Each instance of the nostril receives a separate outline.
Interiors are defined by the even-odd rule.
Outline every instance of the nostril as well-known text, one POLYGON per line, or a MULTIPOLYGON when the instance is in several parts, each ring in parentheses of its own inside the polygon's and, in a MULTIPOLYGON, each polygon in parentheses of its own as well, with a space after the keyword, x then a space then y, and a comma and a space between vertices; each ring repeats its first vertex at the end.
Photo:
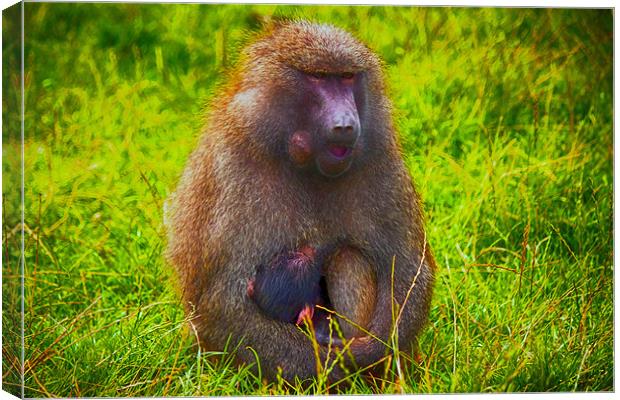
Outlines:
POLYGON ((332 128, 332 131, 337 134, 341 134, 345 133, 345 134, 349 135, 353 133, 354 129, 352 125, 340 126, 342 125, 337 125, 332 128))

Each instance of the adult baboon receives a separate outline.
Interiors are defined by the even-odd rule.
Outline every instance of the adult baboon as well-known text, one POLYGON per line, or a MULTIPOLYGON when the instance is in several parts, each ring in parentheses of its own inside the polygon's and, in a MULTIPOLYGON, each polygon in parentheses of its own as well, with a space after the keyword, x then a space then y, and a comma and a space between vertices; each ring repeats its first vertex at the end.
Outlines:
MULTIPOLYGON (((177 269, 187 311, 193 314, 193 321, 203 347, 220 351, 229 340, 242 343, 236 355, 241 362, 255 362, 254 350, 259 357, 263 373, 272 379, 281 367, 284 379, 317 375, 315 354, 309 338, 295 325, 266 317, 246 293, 248 281, 253 277, 256 265, 267 263, 281 249, 317 248, 338 240, 344 243, 325 264, 322 282, 326 304, 356 324, 340 320, 345 338, 355 337, 349 349, 356 363, 344 362, 346 366, 364 367, 384 357, 392 334, 396 331, 400 351, 411 351, 428 314, 432 289, 434 262, 426 241, 420 203, 402 157, 391 119, 390 103, 385 95, 380 61, 370 50, 347 33, 335 27, 304 22, 286 22, 271 25, 246 48, 229 83, 214 100, 204 132, 169 203, 169 259, 177 269)), ((316 320, 317 337, 327 338, 325 322, 316 320)), ((326 342, 319 347, 320 358, 328 355, 326 342)), ((344 371, 336 366, 332 376, 341 377, 344 371)), ((326 313, 315 313, 315 318, 325 318, 326 313)))

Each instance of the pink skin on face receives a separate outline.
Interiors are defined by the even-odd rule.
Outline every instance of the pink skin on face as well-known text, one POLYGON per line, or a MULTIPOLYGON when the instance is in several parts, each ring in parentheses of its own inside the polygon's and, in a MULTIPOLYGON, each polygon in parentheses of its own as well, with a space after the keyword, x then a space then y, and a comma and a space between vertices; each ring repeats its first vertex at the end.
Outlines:
POLYGON ((305 165, 313 158, 314 154, 313 155, 312 141, 309 132, 305 131, 295 131, 289 140, 288 147, 289 155, 292 161, 299 166, 305 165))

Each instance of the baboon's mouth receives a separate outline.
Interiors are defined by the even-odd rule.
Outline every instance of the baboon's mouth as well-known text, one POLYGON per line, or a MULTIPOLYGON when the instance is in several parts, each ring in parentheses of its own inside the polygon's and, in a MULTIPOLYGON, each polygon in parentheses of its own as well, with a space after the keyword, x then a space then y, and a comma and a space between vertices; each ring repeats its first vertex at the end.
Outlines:
POLYGON ((352 148, 342 145, 330 145, 328 148, 329 153, 334 157, 337 159, 343 159, 349 156, 352 152, 352 148))
POLYGON ((328 144, 317 156, 316 161, 320 173, 328 177, 336 177, 341 175, 348 170, 351 165, 353 158, 353 152, 354 148, 352 147, 340 144, 328 144))

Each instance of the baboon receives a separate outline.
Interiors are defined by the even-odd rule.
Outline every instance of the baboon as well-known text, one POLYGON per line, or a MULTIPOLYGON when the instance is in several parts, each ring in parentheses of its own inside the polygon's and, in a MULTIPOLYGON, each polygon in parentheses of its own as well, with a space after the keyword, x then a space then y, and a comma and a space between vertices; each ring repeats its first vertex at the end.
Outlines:
MULTIPOLYGON (((220 351, 229 343, 241 343, 235 355, 240 362, 255 363, 257 355, 265 378, 274 379, 280 368, 283 379, 308 378, 318 374, 313 342, 295 325, 265 316, 245 292, 258 264, 266 264, 279 249, 317 248, 341 239, 345 241, 325 263, 321 280, 322 292, 332 310, 338 313, 344 339, 350 339, 346 359, 333 369, 330 376, 337 380, 354 368, 364 368, 384 358, 394 342, 404 354, 415 351, 417 335, 428 317, 435 264, 426 240, 420 201, 403 159, 391 116, 391 105, 385 93, 380 60, 372 51, 345 31, 332 26, 299 21, 272 23, 245 48, 233 73, 211 105, 206 127, 170 201, 167 215, 169 238, 167 256, 178 272, 183 299, 203 349, 220 351)), ((339 352, 323 341, 317 352, 322 360, 339 352)), ((324 323, 316 323, 317 336, 331 339, 324 323)))
POLYGON ((265 314, 275 319, 286 322, 300 324, 307 318, 312 319, 314 312, 314 306, 321 302, 320 296, 321 292, 320 281, 323 262, 332 246, 317 250, 307 246, 297 251, 284 251, 277 255, 268 265, 262 264, 258 266, 255 277, 251 279, 248 285, 248 294, 265 314))

